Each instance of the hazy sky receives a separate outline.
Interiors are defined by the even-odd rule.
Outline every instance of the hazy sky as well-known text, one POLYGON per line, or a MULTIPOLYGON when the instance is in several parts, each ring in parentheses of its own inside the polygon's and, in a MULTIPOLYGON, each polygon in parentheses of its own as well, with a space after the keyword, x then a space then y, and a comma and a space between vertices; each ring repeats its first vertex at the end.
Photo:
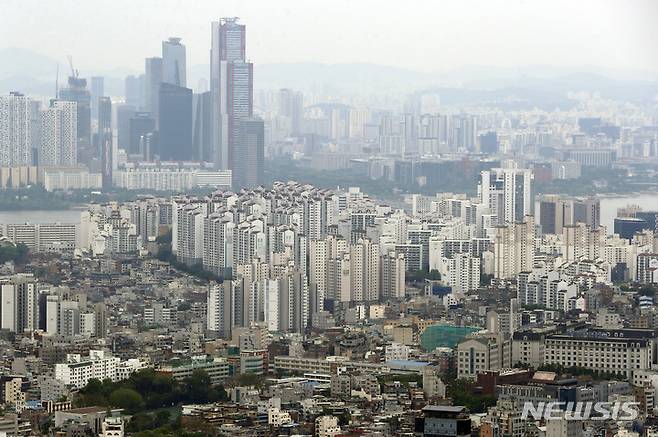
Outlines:
POLYGON ((533 65, 549 65, 569 67, 591 66, 658 71, 658 1, 654 0, 477 0, 390 1, 383 0, 0 0, 0 47, 24 47, 66 62, 65 54, 72 54, 79 69, 109 70, 118 67, 143 68, 143 57, 160 55, 160 42, 170 36, 182 37, 188 49, 188 65, 207 64, 210 41, 210 22, 224 16, 239 16, 247 28, 247 55, 256 63, 315 61, 329 63, 364 62, 398 66, 427 71, 445 70, 466 65, 491 65, 513 67, 533 65))

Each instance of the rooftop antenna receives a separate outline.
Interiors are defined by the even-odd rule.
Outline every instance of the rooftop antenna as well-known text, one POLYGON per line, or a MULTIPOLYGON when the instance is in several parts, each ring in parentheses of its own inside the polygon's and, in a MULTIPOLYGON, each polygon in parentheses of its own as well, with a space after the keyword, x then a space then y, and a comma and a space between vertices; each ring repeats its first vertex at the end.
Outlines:
POLYGON ((55 90, 55 99, 58 99, 58 85, 59 67, 59 63, 57 63, 56 72, 55 90))

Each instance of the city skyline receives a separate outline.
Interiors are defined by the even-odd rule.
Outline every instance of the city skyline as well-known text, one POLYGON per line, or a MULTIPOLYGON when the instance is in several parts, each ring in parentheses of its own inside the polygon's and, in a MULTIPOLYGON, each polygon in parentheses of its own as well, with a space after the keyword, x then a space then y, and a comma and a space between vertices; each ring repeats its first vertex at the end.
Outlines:
POLYGON ((653 28, 658 2, 492 0, 385 2, 149 0, 60 0, 45 2, 7 0, 0 8, 3 43, 28 48, 0 50, 0 436, 181 437, 658 437, 658 59, 653 28), (593 65, 588 72, 568 70, 572 64, 593 65), (520 62, 549 66, 519 68, 520 62))

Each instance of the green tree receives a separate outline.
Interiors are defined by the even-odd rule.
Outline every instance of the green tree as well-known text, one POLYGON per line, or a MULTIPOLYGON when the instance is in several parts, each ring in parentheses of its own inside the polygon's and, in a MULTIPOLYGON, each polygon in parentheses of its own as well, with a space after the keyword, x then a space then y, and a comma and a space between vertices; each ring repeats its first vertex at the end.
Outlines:
POLYGON ((144 401, 140 393, 130 388, 123 387, 113 391, 109 398, 110 405, 126 410, 129 413, 134 413, 140 411, 144 406, 144 401))
POLYGON ((161 427, 168 424, 169 423, 171 418, 171 414, 169 411, 165 410, 161 410, 156 413, 154 422, 156 427, 161 427))
POLYGON ((206 371, 201 369, 198 369, 193 372, 191 376, 185 379, 183 383, 186 390, 186 397, 189 402, 208 403, 211 385, 211 380, 206 371))
POLYGON ((29 260, 29 250, 27 246, 23 243, 19 243, 15 245, 0 246, 0 264, 10 261, 12 261, 18 264, 26 264, 29 260))

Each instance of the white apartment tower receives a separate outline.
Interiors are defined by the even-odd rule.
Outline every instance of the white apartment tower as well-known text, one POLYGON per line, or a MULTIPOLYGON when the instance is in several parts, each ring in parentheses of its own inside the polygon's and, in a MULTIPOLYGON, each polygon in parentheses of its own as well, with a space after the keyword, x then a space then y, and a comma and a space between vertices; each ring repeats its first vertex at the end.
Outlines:
POLYGON ((494 276, 497 278, 511 278, 524 271, 528 271, 532 270, 535 251, 535 234, 534 217, 530 216, 526 216, 523 222, 496 226, 494 230, 494 276))
POLYGON ((367 301, 375 301, 379 300, 380 259, 379 252, 379 245, 367 239, 365 240, 360 240, 357 244, 350 246, 350 261, 352 300, 360 302, 367 301))
POLYGON ((32 161, 32 146, 31 99, 19 93, 10 93, 10 96, 0 96, 0 167, 14 167, 31 165, 32 161))
POLYGON ((234 322, 234 304, 233 287, 231 281, 223 281, 225 282, 212 284, 209 288, 207 294, 207 330, 210 336, 219 337, 227 339, 231 339, 231 333, 234 322))
POLYGON ((482 171, 480 183, 478 189, 481 204, 493 214, 497 224, 501 225, 507 223, 522 221, 525 216, 532 213, 532 193, 531 188, 532 170, 511 168, 497 168, 492 170, 482 171))
POLYGON ((405 298, 405 271, 406 271, 404 254, 397 254, 392 251, 381 257, 381 267, 380 271, 381 277, 380 284, 381 286, 382 298, 386 299, 401 300, 405 298))
POLYGON ((42 112, 41 117, 41 142, 38 161, 40 166, 75 166, 77 162, 77 105, 75 102, 59 101, 53 101, 50 107, 42 112))
POLYGON ((15 333, 30 332, 39 329, 39 319, 38 296, 37 284, 33 277, 22 275, 18 275, 7 278, 0 279, 0 329, 8 330, 15 333))

